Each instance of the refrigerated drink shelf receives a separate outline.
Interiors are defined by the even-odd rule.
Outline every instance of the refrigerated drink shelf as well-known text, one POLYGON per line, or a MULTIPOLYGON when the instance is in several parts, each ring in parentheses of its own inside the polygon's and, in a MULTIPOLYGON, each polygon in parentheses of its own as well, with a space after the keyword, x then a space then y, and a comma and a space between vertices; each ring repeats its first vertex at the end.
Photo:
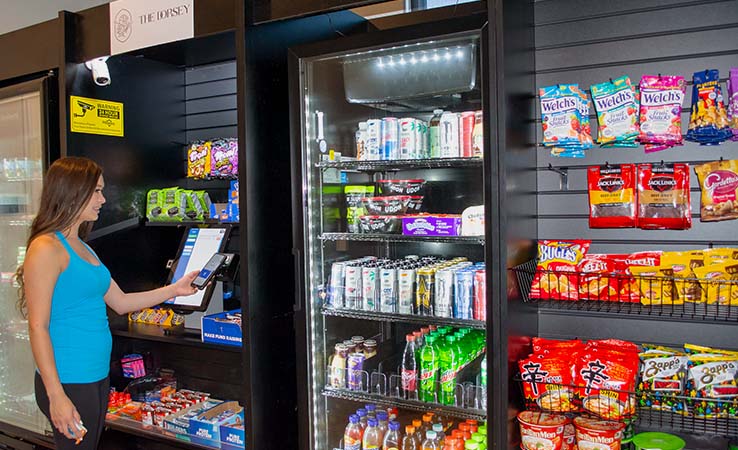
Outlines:
POLYGON ((486 239, 482 236, 409 236, 398 234, 379 234, 357 233, 344 233, 333 232, 329 233, 323 233, 318 237, 323 241, 353 241, 376 242, 421 242, 444 243, 451 243, 473 245, 484 245, 486 239))
POLYGON ((377 171, 392 171, 445 168, 481 167, 483 160, 480 158, 470 158, 440 158, 397 160, 372 160, 322 161, 316 163, 316 167, 323 169, 333 168, 341 170, 345 170, 366 171, 370 172, 377 171))
POLYGON ((471 320, 421 315, 413 315, 388 313, 369 311, 323 307, 322 314, 326 316, 340 317, 383 322, 417 323, 425 325, 431 324, 436 325, 445 325, 461 327, 466 327, 484 330, 486 329, 486 322, 477 320, 471 320))
POLYGON ((394 398, 360 391, 349 391, 342 389, 338 389, 325 387, 322 392, 324 396, 334 398, 363 403, 369 402, 384 406, 388 406, 421 412, 434 412, 440 414, 447 415, 462 419, 472 419, 480 421, 486 421, 487 417, 485 410, 458 407, 398 398, 394 398))

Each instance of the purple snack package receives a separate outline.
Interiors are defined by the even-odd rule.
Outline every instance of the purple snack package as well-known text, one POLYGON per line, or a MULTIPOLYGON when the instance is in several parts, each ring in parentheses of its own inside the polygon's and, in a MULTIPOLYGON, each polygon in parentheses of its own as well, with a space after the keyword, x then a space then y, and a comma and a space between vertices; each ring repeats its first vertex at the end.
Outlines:
POLYGON ((461 215, 419 215, 417 216, 405 216, 402 220, 402 234, 413 236, 459 236, 461 228, 461 215))
POLYGON ((238 143, 237 139, 229 138, 217 139, 212 140, 211 155, 211 177, 216 178, 237 178, 238 174, 238 143))
POLYGON ((731 140, 738 141, 738 67, 730 69, 728 81, 728 96, 727 107, 730 127, 732 132, 732 136, 731 140))

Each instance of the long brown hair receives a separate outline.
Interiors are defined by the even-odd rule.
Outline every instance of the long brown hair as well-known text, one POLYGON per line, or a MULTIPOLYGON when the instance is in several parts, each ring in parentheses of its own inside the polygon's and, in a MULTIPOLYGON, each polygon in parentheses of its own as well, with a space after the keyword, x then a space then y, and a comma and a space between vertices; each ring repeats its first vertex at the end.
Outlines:
MULTIPOLYGON (((29 248, 34 239, 42 235, 56 231, 64 231, 71 227, 93 195, 102 172, 102 168, 92 160, 80 157, 65 157, 54 162, 50 167, 45 177, 38 212, 31 225, 27 246, 29 248)), ((20 312, 25 318, 26 312, 26 301, 23 276, 23 264, 17 268, 15 279, 18 285, 18 300, 17 305, 20 312)), ((80 227, 79 232, 80 238, 85 238, 92 227, 92 222, 85 222, 80 227)))

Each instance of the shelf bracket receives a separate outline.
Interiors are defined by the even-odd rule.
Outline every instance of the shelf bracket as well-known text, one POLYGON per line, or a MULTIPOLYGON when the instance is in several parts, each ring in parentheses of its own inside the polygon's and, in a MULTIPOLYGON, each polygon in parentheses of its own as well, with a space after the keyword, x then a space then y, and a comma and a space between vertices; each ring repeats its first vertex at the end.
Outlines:
POLYGON ((569 189, 568 172, 568 168, 565 167, 561 168, 554 167, 550 162, 548 165, 548 170, 552 171, 558 174, 560 178, 560 185, 559 189, 563 191, 568 191, 569 189))

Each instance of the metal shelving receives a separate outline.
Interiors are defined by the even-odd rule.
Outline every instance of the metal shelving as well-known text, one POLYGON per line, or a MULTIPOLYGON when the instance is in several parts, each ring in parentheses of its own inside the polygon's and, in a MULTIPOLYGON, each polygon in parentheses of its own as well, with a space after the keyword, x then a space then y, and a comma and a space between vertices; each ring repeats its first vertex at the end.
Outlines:
POLYGON ((638 418, 636 422, 640 427, 659 430, 668 429, 677 432, 687 433, 710 434, 722 436, 738 436, 738 421, 734 418, 723 418, 705 419, 685 416, 668 411, 663 411, 647 408, 638 408, 637 413, 638 418))
POLYGON ((398 322, 441 325, 446 325, 460 327, 466 327, 483 330, 486 329, 486 322, 482 321, 440 317, 434 316, 412 315, 377 312, 323 307, 321 313, 326 316, 385 322, 398 322))
POLYGON ((105 424, 108 428, 170 444, 180 448, 189 449, 198 449, 211 450, 218 447, 219 443, 214 442, 212 446, 199 444, 188 441, 189 437, 185 437, 160 427, 151 425, 146 425, 140 422, 111 414, 107 414, 105 424))
POLYGON ((329 233, 322 233, 318 238, 323 241, 351 241, 374 242, 420 242, 443 243, 449 243, 475 245, 484 245, 486 239, 482 236, 409 236, 398 234, 375 234, 353 233, 342 233, 333 232, 329 233))
POLYGON ((316 168, 325 169, 333 168, 341 170, 370 171, 394 171, 424 169, 447 168, 481 167, 483 160, 480 158, 434 158, 432 159, 392 160, 373 161, 359 160, 335 161, 321 161, 316 164, 316 168))

